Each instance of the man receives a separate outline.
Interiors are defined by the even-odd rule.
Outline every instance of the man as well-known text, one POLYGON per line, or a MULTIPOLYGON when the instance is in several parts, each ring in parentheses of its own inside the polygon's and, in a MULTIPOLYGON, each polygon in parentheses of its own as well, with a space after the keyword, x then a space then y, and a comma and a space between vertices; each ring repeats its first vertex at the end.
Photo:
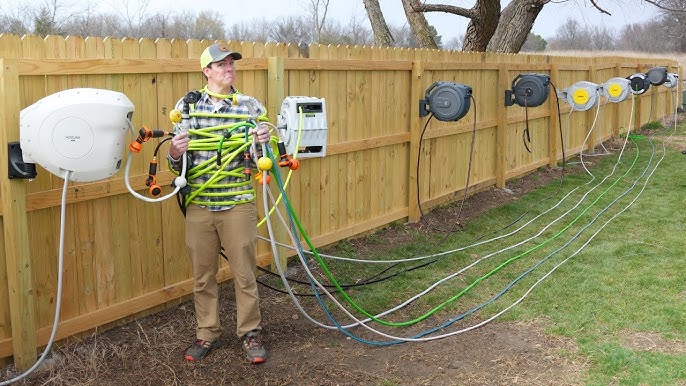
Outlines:
MULTIPOLYGON (((242 169, 246 161, 242 156, 231 159, 225 167, 226 176, 216 181, 216 175, 189 173, 196 167, 217 156, 217 149, 188 151, 190 142, 201 137, 180 130, 173 138, 168 153, 168 159, 175 170, 180 170, 181 158, 185 151, 188 163, 187 177, 193 199, 187 204, 185 238, 188 254, 192 263, 194 279, 194 302, 197 325, 195 342, 186 350, 185 359, 194 362, 199 361, 220 345, 221 326, 218 313, 218 289, 216 277, 219 264, 218 257, 222 249, 232 269, 235 289, 237 320, 236 332, 240 338, 248 360, 253 363, 263 363, 268 355, 261 342, 261 320, 258 291, 255 277, 256 261, 257 213, 249 174, 229 172, 242 169)), ((236 116, 246 116, 251 111, 247 105, 233 105, 231 96, 237 92, 233 85, 236 78, 236 61, 242 58, 240 53, 231 51, 225 44, 213 44, 205 49, 200 58, 202 72, 207 80, 207 86, 194 96, 197 101, 192 104, 190 129, 202 129, 228 125, 241 122, 236 116)), ((255 148, 269 141, 270 133, 267 127, 259 125, 253 128, 239 124, 233 134, 247 131, 259 144, 249 146, 254 162, 255 148)), ((226 132, 223 128, 209 131, 220 137, 226 132)), ((182 110, 185 97, 177 102, 177 109, 182 110)))

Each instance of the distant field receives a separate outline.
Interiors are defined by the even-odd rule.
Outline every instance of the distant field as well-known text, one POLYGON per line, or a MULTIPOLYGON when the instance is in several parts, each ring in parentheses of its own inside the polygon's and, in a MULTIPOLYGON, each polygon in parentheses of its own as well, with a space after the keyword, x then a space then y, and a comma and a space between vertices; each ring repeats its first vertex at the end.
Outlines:
POLYGON ((686 66, 686 53, 658 53, 660 54, 652 53, 633 52, 625 51, 545 51, 540 54, 558 56, 615 56, 638 57, 649 57, 674 59, 679 62, 682 69, 686 66))

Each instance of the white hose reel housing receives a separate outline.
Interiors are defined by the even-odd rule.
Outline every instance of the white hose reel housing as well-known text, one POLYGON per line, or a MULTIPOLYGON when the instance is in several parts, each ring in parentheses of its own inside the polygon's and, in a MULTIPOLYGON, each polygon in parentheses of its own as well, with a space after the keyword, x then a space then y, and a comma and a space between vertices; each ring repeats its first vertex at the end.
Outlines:
POLYGON ((585 111, 597 104, 599 91, 598 90, 598 85, 594 83, 586 81, 580 81, 575 83, 566 89, 558 93, 558 97, 562 98, 576 111, 585 111))
POLYGON ((317 98, 301 96, 289 96, 283 100, 277 120, 277 127, 286 147, 286 151, 290 154, 299 158, 325 157, 326 153, 327 131, 326 109, 325 100, 322 98, 317 98))
POLYGON ((678 80, 678 75, 674 73, 667 73, 667 78, 664 84, 663 85, 668 88, 673 88, 677 86, 678 80))
POLYGON ((62 91, 48 96, 23 109, 20 113, 20 143, 25 163, 38 163, 48 171, 60 177, 64 177, 66 171, 71 171, 70 180, 84 182, 100 180, 113 176, 120 168, 126 143, 126 136, 134 110, 133 104, 124 94, 114 91, 89 88, 76 88, 62 91))
POLYGON ((630 82, 627 78, 616 77, 610 79, 604 83, 599 86, 600 93, 609 101, 614 103, 618 103, 626 100, 629 95, 630 91, 630 82))

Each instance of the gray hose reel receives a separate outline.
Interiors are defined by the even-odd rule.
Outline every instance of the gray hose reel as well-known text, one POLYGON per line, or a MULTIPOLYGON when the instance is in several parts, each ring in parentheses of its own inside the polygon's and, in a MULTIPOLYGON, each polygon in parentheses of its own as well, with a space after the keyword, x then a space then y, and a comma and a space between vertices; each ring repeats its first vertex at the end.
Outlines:
POLYGON ((541 105, 547 100, 549 92, 550 76, 543 74, 528 73, 519 75, 512 81, 512 90, 505 90, 505 106, 511 106, 515 104, 525 107, 536 107, 541 105))
POLYGON ((472 88, 466 85, 450 82, 444 82, 440 81, 432 84, 425 92, 425 99, 419 101, 419 113, 420 117, 424 117, 431 113, 440 121, 456 121, 463 117, 470 109, 470 98, 472 94, 472 88))
POLYGON ((668 75, 666 67, 653 67, 648 71, 646 75, 651 84, 651 85, 658 86, 663 85, 667 80, 668 75))
POLYGON ((580 81, 575 83, 568 88, 557 93, 558 98, 562 98, 576 111, 585 111, 597 104, 599 92, 597 84, 586 81, 580 81))
POLYGON ((630 81, 626 78, 614 77, 599 86, 599 90, 602 95, 609 101, 614 103, 618 103, 626 100, 629 95, 630 91, 630 81))

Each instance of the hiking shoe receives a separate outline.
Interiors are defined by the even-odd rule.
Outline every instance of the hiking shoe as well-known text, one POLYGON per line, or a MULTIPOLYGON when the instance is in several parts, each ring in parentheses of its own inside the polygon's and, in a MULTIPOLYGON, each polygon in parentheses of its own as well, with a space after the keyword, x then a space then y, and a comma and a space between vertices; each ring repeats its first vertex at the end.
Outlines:
POLYGON ((254 330, 247 333, 242 339, 242 345, 247 357, 248 361, 255 364, 261 363, 265 361, 267 357, 267 353, 262 344, 260 330, 254 330))
POLYGON ((186 350, 185 357, 186 360, 192 362, 196 362, 207 356, 211 351, 220 346, 220 342, 218 338, 217 340, 211 341, 196 339, 194 343, 186 350))

